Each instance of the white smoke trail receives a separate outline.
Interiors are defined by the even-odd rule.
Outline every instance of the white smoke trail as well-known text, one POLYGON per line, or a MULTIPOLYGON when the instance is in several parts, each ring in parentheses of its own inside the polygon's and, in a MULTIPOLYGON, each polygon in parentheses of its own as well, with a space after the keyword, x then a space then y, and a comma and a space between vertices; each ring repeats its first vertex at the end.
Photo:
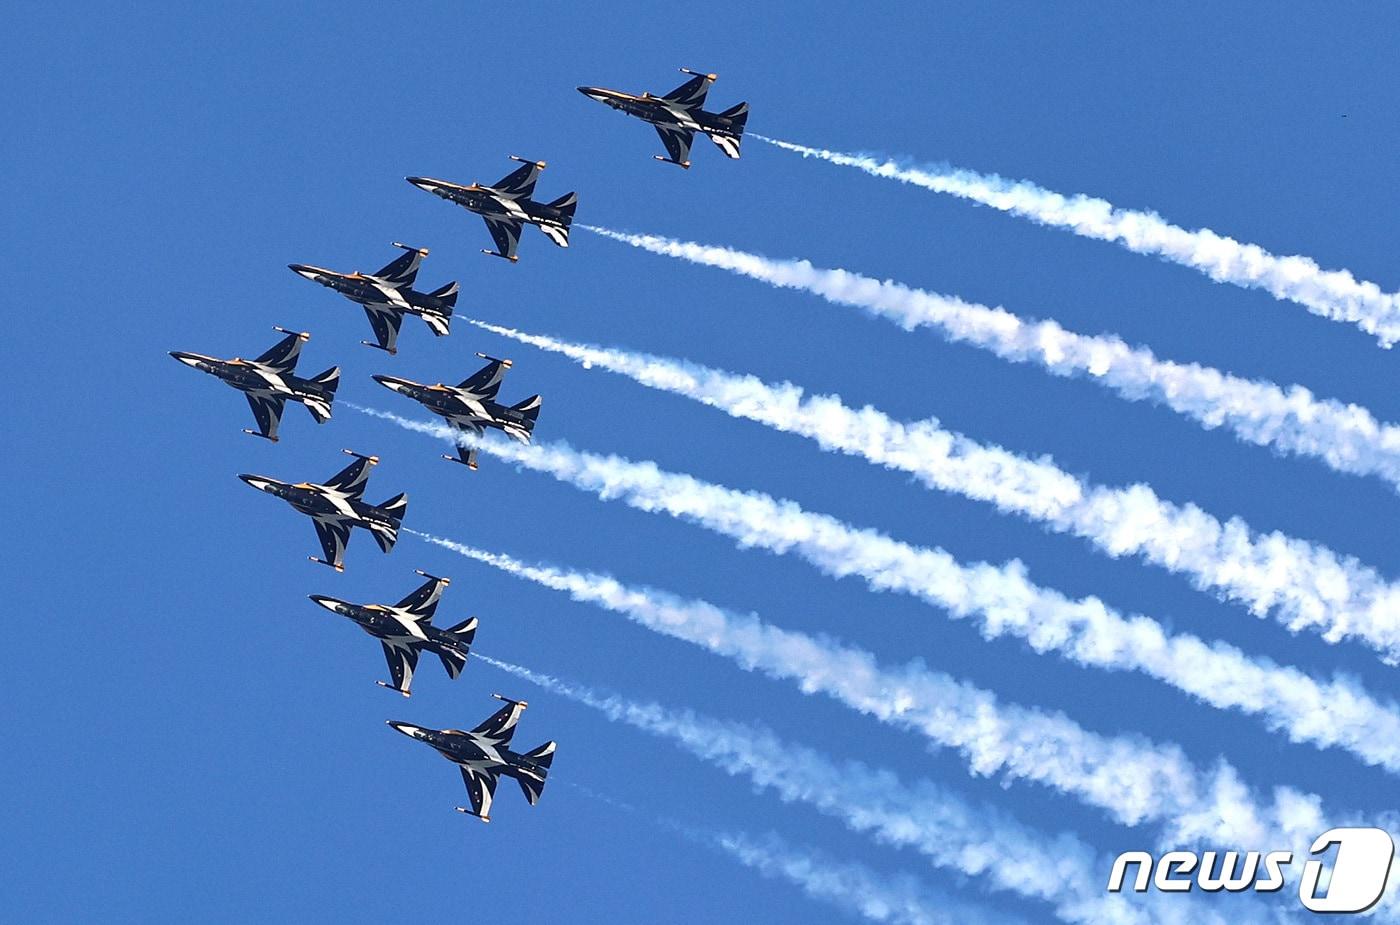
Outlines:
POLYGON ((1366 763, 1400 772, 1400 709, 1377 701, 1353 679, 1340 677, 1323 683, 1297 669, 1250 656, 1220 641, 1209 643, 1188 634, 1169 635, 1158 622, 1142 615, 1122 616, 1094 597, 1073 600, 1029 581, 1022 563, 962 565, 942 549, 910 546, 870 529, 861 529, 757 492, 741 492, 617 457, 582 453, 562 444, 526 446, 465 438, 447 425, 416 422, 390 413, 349 407, 449 441, 463 441, 494 457, 545 473, 606 500, 617 498, 637 509, 668 514, 735 538, 741 546, 757 546, 779 553, 793 552, 833 577, 860 575, 873 590, 896 590, 912 594, 958 618, 974 618, 988 640, 1009 633, 1025 639, 1036 652, 1057 652, 1082 665, 1143 672, 1221 709, 1231 708, 1260 717, 1269 729, 1286 734, 1292 741, 1345 748, 1366 763))
POLYGON ((1317 799, 1284 787, 1276 791, 1274 807, 1268 808, 1240 782, 1236 769, 1223 762, 1209 772, 1194 766, 1178 748, 1137 737, 1109 738, 1086 731, 1063 715, 999 703, 994 694, 930 670, 917 661, 896 669, 881 668, 870 653, 825 637, 813 637, 767 625, 754 615, 734 615, 703 601, 688 601, 654 589, 626 587, 608 576, 537 566, 437 537, 410 531, 430 542, 583 601, 612 610, 656 632, 687 641, 777 679, 794 680, 805 693, 824 692, 850 708, 891 725, 916 731, 936 744, 958 750, 974 775, 993 775, 1035 781, 1101 809, 1122 824, 1162 823, 1178 842, 1217 841, 1232 844, 1254 844, 1247 839, 1292 832, 1308 818, 1297 818, 1296 806, 1317 804, 1317 799))
POLYGON ((1316 458, 1340 473, 1378 476, 1400 490, 1400 427, 1381 423, 1364 407, 1316 397, 1303 386, 1240 379, 1210 367, 1160 360, 1147 348, 1130 346, 1115 336, 1086 336, 1067 331, 1054 321, 1028 321, 1001 308, 992 308, 845 271, 815 268, 807 261, 774 260, 746 252, 649 235, 628 234, 591 226, 576 226, 647 251, 729 271, 779 287, 802 290, 837 304, 862 308, 910 330, 924 325, 938 328, 948 340, 975 345, 1011 362, 1033 363, 1059 376, 1087 375, 1128 400, 1151 400, 1193 419, 1206 428, 1229 427, 1240 439, 1284 453, 1316 458))
POLYGON ((668 740, 731 775, 747 777, 757 789, 773 791, 783 802, 802 802, 881 843, 920 851, 933 865, 983 879, 992 888, 1051 904, 1062 921, 1098 923, 1223 921, 1183 904, 1160 903, 1150 914, 1121 895, 1106 894, 1102 888, 1108 865, 1071 833, 1051 835, 1028 828, 994 807, 969 803, 925 780, 910 786, 891 773, 851 761, 835 763, 810 749, 781 741, 767 730, 608 695, 484 655, 479 660, 602 713, 606 717, 668 740))
POLYGON ((1351 323, 1377 338, 1386 349, 1400 339, 1400 293, 1386 293, 1374 282, 1357 280, 1349 270, 1323 270, 1314 260, 1300 255, 1279 257, 1254 244, 1243 243, 1204 228, 1193 232, 1168 222, 1155 213, 1117 208, 1105 200, 1079 194, 1067 196, 1044 189, 1028 181, 1016 181, 943 165, 922 167, 905 166, 893 160, 810 147, 750 133, 751 137, 785 150, 967 200, 1047 226, 1066 229, 1082 237, 1112 242, 1136 253, 1153 256, 1200 271, 1213 280, 1266 291, 1277 299, 1298 303, 1312 313, 1334 321, 1351 323))
POLYGON ((729 857, 769 878, 785 880, 800 887, 810 897, 827 902, 870 921, 898 925, 1017 925, 1021 920, 960 901, 944 893, 929 891, 914 877, 882 875, 862 864, 837 861, 812 849, 794 847, 773 832, 759 838, 738 831, 690 834, 695 840, 720 850, 729 857))
POLYGON ((1276 532, 1260 535, 1237 517, 1223 523, 1193 504, 1179 506, 1159 498, 1145 483, 1122 489, 1086 484, 1046 458, 1030 459, 941 428, 936 420, 899 423, 873 407, 849 408, 835 395, 808 396, 793 383, 774 384, 677 359, 574 343, 468 319, 485 330, 571 358, 587 368, 600 367, 629 377, 640 384, 687 397, 741 418, 816 440, 823 449, 856 455, 881 466, 913 474, 930 487, 962 494, 1089 540, 1112 557, 1135 554, 1168 570, 1187 574, 1196 586, 1243 604, 1259 617, 1272 613, 1291 630, 1315 629, 1330 643, 1354 637, 1376 649, 1388 664, 1400 664, 1400 588, 1352 557, 1276 532))

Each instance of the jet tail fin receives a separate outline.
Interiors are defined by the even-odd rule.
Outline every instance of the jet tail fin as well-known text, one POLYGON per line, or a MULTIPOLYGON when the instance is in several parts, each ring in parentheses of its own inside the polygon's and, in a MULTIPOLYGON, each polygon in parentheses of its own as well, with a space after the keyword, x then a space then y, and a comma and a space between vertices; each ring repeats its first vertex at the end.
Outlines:
POLYGON ((331 367, 307 381, 319 388, 320 395, 315 397, 308 397, 303 403, 318 423, 323 423, 331 418, 331 407, 339 384, 340 372, 339 367, 331 367))
POLYGON ((401 493, 389 499, 379 506, 381 510, 396 521, 401 521, 406 513, 407 503, 407 493, 401 493))
POLYGON ((427 295, 438 300, 439 304, 430 311, 424 310, 420 316, 435 336, 441 337, 449 334, 451 321, 459 290, 459 284, 454 280, 427 295))
POLYGON ((577 203, 577 196, 576 192, 571 192, 548 204, 549 206, 558 210, 563 213, 563 220, 566 225, 570 224, 574 216, 577 203))
POLYGON ((712 134, 708 135, 725 155, 731 158, 738 158, 740 154, 740 143, 749 112, 747 102, 742 102, 718 115, 729 120, 732 136, 712 134))
POLYGON ((381 549, 386 553, 391 551, 397 540, 399 525, 406 512, 407 504, 407 493, 401 493, 379 505, 379 509, 392 519, 392 525, 387 527, 372 525, 372 532, 381 549))
POLYGON ((445 632, 453 634, 462 637, 463 643, 468 645, 472 642, 477 626, 478 622, 477 618, 473 617, 445 630, 445 632))
POLYGON ((561 247, 568 247, 569 234, 577 203, 577 196, 576 192, 570 192, 547 205, 560 211, 560 225, 540 225, 541 230, 557 245, 561 247))
POLYGON ((473 642, 478 623, 477 618, 472 617, 444 631, 448 635, 456 637, 454 649, 444 646, 438 648, 437 653, 449 677, 455 679, 460 675, 465 666, 469 649, 473 642))
POLYGON ((333 396, 338 387, 340 376, 340 368, 336 366, 328 369, 314 376, 311 381, 319 385, 331 395, 333 396))
POLYGON ((443 314, 451 315, 450 308, 455 306, 459 290, 459 282, 453 281, 430 293, 431 297, 441 300, 445 305, 446 309, 443 314))
POLYGON ((524 754, 523 757, 531 760, 534 764, 538 774, 537 780, 533 775, 522 774, 516 778, 528 802, 533 806, 537 803, 543 791, 551 762, 557 746, 556 742, 550 741, 524 754))
POLYGON ((536 394, 512 406, 512 410, 520 412, 527 421, 527 425, 531 430, 538 417, 542 404, 542 396, 536 394))

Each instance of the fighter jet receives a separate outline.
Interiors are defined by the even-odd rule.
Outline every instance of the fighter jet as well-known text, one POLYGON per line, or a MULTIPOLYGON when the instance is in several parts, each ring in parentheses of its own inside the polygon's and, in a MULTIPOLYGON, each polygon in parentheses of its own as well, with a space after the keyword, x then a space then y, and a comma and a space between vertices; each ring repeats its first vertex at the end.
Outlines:
POLYGON ((378 463, 378 458, 344 450, 346 454, 356 457, 355 461, 323 484, 305 482, 289 483, 258 475, 242 474, 238 477, 251 486, 285 500, 296 510, 312 518, 326 558, 308 557, 313 561, 344 571, 343 558, 352 527, 366 528, 372 533, 383 551, 388 553, 395 543, 407 503, 407 494, 401 493, 376 506, 362 501, 370 467, 378 463))
POLYGON ((457 281, 451 282, 429 293, 418 292, 412 288, 422 259, 430 251, 394 241, 392 246, 404 249, 404 253, 374 274, 363 274, 358 271, 348 274, 309 265, 290 264, 289 268, 300 276, 317 282, 362 305, 374 331, 376 342, 360 341, 365 345, 379 348, 391 354, 396 353, 396 341, 404 315, 413 314, 421 318, 436 336, 447 336, 459 289, 457 281))
POLYGON ((419 654, 425 650, 437 654, 450 678, 456 679, 464 668, 478 623, 474 617, 445 630, 432 626, 432 619, 442 593, 451 580, 432 576, 421 570, 415 570, 428 581, 395 605, 356 604, 321 595, 310 595, 311 600, 331 611, 353 620, 362 630, 381 641, 393 684, 375 681, 380 685, 408 697, 419 654))
POLYGON ((516 250, 524 223, 534 224, 559 247, 567 247, 570 227, 577 203, 576 193, 571 192, 546 205, 531 199, 539 172, 547 165, 542 161, 531 161, 512 155, 511 159, 523 165, 491 187, 475 183, 465 185, 424 177, 406 177, 407 181, 417 187, 481 215, 484 219, 497 247, 496 251, 483 250, 483 253, 517 262, 516 250))
POLYGON ((704 74, 681 67, 680 72, 693 76, 670 93, 660 96, 644 93, 640 96, 603 88, 583 86, 576 88, 584 95, 622 112, 653 124, 670 157, 653 156, 657 160, 687 168, 691 165, 689 155, 695 132, 704 132, 728 158, 739 158, 741 139, 748 115, 748 105, 745 101, 720 113, 710 113, 702 110, 709 87, 717 78, 716 74, 704 74))
POLYGON ((471 810, 458 805, 457 811, 488 821, 495 787, 500 775, 516 778, 530 805, 536 804, 542 792, 557 743, 550 741, 525 753, 511 752, 508 747, 521 714, 527 705, 524 701, 516 701, 494 694, 507 705, 471 731, 451 730, 435 730, 397 721, 388 720, 388 725, 402 733, 430 745, 446 758, 459 766, 472 806, 471 810))
MULTIPOLYGON (((396 392, 411 398, 445 419, 460 431, 480 437, 487 426, 497 428, 519 442, 529 443, 542 403, 541 395, 534 395, 514 405, 506 406, 494 401, 506 371, 513 361, 497 359, 478 352, 477 357, 488 360, 488 364, 456 386, 441 384, 427 385, 392 376, 374 375, 375 381, 396 392)), ((462 463, 475 471, 477 467, 477 449, 459 445, 457 457, 444 454, 443 459, 462 463)))
POLYGON ((275 442, 285 402, 289 400, 302 403, 320 424, 331 418, 331 407, 339 381, 339 367, 333 367, 308 380, 293 375, 302 345, 311 336, 306 332, 296 333, 280 327, 273 328, 287 336, 254 360, 247 360, 237 357, 227 360, 191 353, 172 351, 170 355, 186 365, 216 376, 232 387, 244 392, 258 426, 258 431, 244 429, 244 433, 262 437, 275 442))

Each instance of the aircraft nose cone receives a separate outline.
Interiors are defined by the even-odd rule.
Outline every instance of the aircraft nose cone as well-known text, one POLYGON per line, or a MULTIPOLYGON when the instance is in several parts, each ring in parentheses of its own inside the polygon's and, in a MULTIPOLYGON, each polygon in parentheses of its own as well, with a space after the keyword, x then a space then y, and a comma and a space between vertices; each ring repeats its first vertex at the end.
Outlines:
POLYGON ((405 178, 409 183, 420 189, 431 192, 436 185, 426 178, 410 176, 405 178))
POLYGON ((586 86, 580 86, 576 89, 588 98, 601 102, 606 100, 607 96, 606 92, 599 88, 586 86))
POLYGON ((311 594, 309 599, 321 606, 334 612, 339 612, 338 609, 341 602, 337 599, 321 595, 311 594))
POLYGON ((315 269, 306 265, 296 264, 289 264, 289 269, 301 276, 310 280, 316 280, 318 274, 315 269))
POLYGON ((197 357, 192 354, 175 351, 171 351, 169 355, 188 366, 195 367, 199 361, 197 357))
POLYGON ((372 378, 379 384, 396 392, 403 392, 406 384, 401 380, 385 375, 373 375, 372 378))
POLYGON ((418 738, 418 734, 422 731, 421 727, 412 724, 391 720, 386 722, 389 726, 401 733, 412 738, 418 738))
POLYGON ((250 474, 239 474, 239 478, 249 485, 261 491, 267 491, 275 484, 274 480, 269 479, 261 476, 250 474))

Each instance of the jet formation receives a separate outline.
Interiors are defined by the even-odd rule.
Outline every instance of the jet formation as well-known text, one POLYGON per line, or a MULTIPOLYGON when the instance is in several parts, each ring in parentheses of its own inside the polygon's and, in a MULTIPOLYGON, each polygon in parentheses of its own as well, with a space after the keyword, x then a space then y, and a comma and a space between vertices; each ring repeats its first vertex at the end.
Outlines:
POLYGON ((437 337, 448 335, 459 288, 457 281, 450 282, 428 294, 412 289, 422 260, 429 250, 395 242, 392 246, 404 249, 404 253, 374 274, 344 273, 305 264, 290 264, 289 268, 299 275, 334 290, 364 308, 376 338, 376 342, 360 341, 364 345, 379 348, 391 354, 397 353, 397 339, 404 316, 410 314, 420 317, 437 337))
POLYGON ((690 150, 696 132, 705 133, 728 158, 740 158, 740 145, 748 114, 748 104, 744 101, 720 113, 707 112, 703 108, 710 85, 718 79, 716 73, 705 74, 681 67, 681 72, 692 76, 685 83, 668 93, 660 96, 644 93, 640 96, 622 91, 586 86, 578 87, 579 92, 614 109, 652 124, 660 137, 669 157, 654 155, 656 160, 686 168, 691 167, 690 150))
MULTIPOLYGON (((500 429, 508 436, 522 443, 529 443, 542 403, 541 395, 536 394, 513 405, 503 405, 495 401, 506 371, 513 363, 507 359, 499 359, 478 353, 478 357, 489 361, 486 365, 454 387, 440 383, 428 385, 388 375, 374 375, 374 379, 386 388, 415 400, 463 433, 479 437, 483 435, 485 426, 500 429)), ((443 455, 444 459, 461 463, 473 470, 478 468, 476 448, 458 443, 458 456, 443 455)))
POLYGON ((534 224, 559 247, 568 247, 569 232, 577 203, 577 194, 571 192, 547 204, 532 199, 538 175, 547 165, 542 161, 530 161, 511 154, 511 159, 523 165, 492 186, 482 185, 476 182, 466 185, 430 178, 412 176, 405 178, 410 184, 482 216, 496 245, 497 251, 483 250, 485 254, 516 262, 518 241, 525 224, 534 224))
POLYGON ((322 484, 306 482, 290 483, 258 475, 240 473, 239 478, 251 486, 282 499, 298 511, 312 518, 326 558, 308 557, 313 561, 330 566, 338 571, 344 571, 343 559, 353 526, 369 529, 384 552, 389 552, 394 546, 407 505, 407 493, 398 494, 379 505, 368 504, 362 499, 370 468, 379 462, 378 458, 344 450, 346 454, 356 457, 355 461, 322 484))
POLYGON ((542 793, 557 744, 552 740, 522 754, 508 749, 517 724, 528 703, 493 694, 507 705, 470 731, 450 729, 436 730, 390 719, 387 724, 397 731, 434 748, 441 756, 458 765, 471 803, 471 808, 455 807, 459 811, 489 823, 495 788, 500 776, 512 777, 517 781, 529 804, 534 805, 542 793))
MULTIPOLYGON (((375 682, 408 698, 421 654, 436 654, 451 680, 463 673, 479 624, 474 617, 440 630, 432 621, 448 580, 415 569, 426 581, 396 604, 355 603, 319 593, 308 596, 315 604, 346 618, 381 644, 391 680, 375 682)), ((488 821, 499 777, 514 777, 531 806, 541 796, 556 748, 553 741, 519 754, 509 746, 526 703, 494 694, 507 705, 472 730, 436 729, 390 720, 392 728, 428 745, 459 767, 472 807, 456 809, 488 821)), ((386 554, 394 548, 407 506, 407 495, 401 493, 376 506, 362 499, 370 471, 379 457, 344 451, 356 459, 324 483, 288 482, 252 473, 238 476, 249 485, 280 498, 313 520, 324 557, 307 557, 343 573, 345 552, 353 527, 367 529, 386 554)), ((364 308, 375 338, 360 342, 395 355, 404 316, 417 315, 436 337, 448 336, 459 290, 455 280, 426 293, 413 287, 428 249, 394 242, 403 252, 375 273, 343 272, 297 262, 287 266, 298 275, 331 289, 364 308)), ((244 431, 276 443, 286 401, 302 403, 319 424, 329 420, 339 381, 339 366, 305 380, 295 374, 301 348, 311 335, 277 327, 284 338, 253 360, 172 351, 171 356, 244 392, 258 428, 244 431)), ((538 176, 547 164, 511 155, 520 166, 493 185, 464 184, 424 177, 406 177, 408 183, 482 216, 497 249, 482 252, 514 262, 524 225, 532 224, 559 247, 567 247, 578 198, 573 191, 547 203, 533 199, 538 176)), ((749 109, 745 102, 718 113, 703 109, 715 75, 681 68, 689 78, 672 92, 658 96, 584 86, 578 88, 585 96, 654 125, 668 154, 655 159, 688 168, 695 133, 705 133, 728 158, 738 158, 749 109)), ((543 400, 536 394, 510 406, 495 400, 512 361, 477 353, 487 364, 457 385, 425 384, 394 376, 374 375, 376 382, 421 404, 465 435, 479 439, 491 427, 520 442, 529 444, 543 400)), ((459 445, 457 456, 443 457, 477 469, 477 449, 459 445)))
POLYGON ((194 353, 172 351, 170 355, 184 364, 215 376, 230 386, 244 393, 258 426, 258 430, 243 429, 245 433, 276 442, 285 402, 289 400, 303 404, 319 424, 331 418, 331 407, 339 381, 340 367, 332 367, 310 379, 297 378, 294 374, 302 345, 311 336, 304 332, 293 332, 281 327, 273 328, 286 336, 254 360, 247 360, 237 357, 226 360, 194 353))
POLYGON ((439 657, 450 679, 456 679, 464 669, 478 624, 475 616, 445 630, 433 626, 432 620, 443 591, 450 583, 450 579, 433 576, 421 570, 415 572, 428 580, 396 605, 355 604, 332 597, 314 594, 309 596, 313 602, 352 621, 364 631, 381 642, 393 683, 375 682, 408 697, 420 652, 430 651, 439 657))

